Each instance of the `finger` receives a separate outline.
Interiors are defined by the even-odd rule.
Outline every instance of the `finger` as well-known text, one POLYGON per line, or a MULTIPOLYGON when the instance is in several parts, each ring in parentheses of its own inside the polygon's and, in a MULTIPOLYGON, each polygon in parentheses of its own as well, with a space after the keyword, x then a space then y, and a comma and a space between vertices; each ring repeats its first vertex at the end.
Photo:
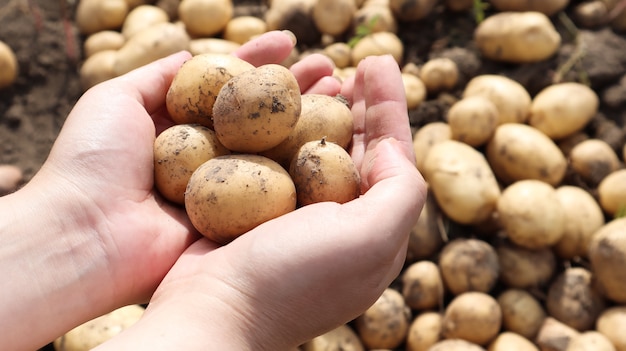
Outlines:
POLYGON ((256 66, 267 64, 274 64, 282 62, 288 57, 296 43, 296 39, 292 32, 286 31, 272 31, 263 34, 260 36, 245 43, 232 54, 256 66))
POLYGON ((334 96, 340 93, 341 84, 335 77, 329 76, 325 76, 320 79, 309 88, 305 93, 308 94, 319 94, 331 96, 334 96))
POLYGON ((301 92, 305 92, 312 88, 321 78, 328 76, 332 76, 334 67, 334 65, 331 59, 321 54, 312 54, 292 65, 290 69, 295 76, 299 83, 301 92))

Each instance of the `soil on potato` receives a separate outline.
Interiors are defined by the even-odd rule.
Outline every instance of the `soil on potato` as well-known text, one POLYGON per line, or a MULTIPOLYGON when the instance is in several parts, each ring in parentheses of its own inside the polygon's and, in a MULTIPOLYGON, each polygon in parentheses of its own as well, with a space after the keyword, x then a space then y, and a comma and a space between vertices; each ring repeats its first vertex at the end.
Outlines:
MULTIPOLYGON (((464 82, 478 73, 504 74, 519 81, 533 94, 560 77, 564 80, 589 82, 601 99, 601 110, 585 130, 591 135, 607 141, 620 154, 624 139, 626 96, 626 38, 623 33, 616 33, 606 27, 575 32, 565 24, 572 16, 556 15, 552 19, 563 38, 563 44, 555 58, 540 63, 523 65, 510 65, 497 63, 482 59, 471 42, 476 17, 470 13, 448 13, 441 6, 428 18, 416 23, 401 23, 398 34, 405 44, 405 61, 420 64, 432 57, 444 56, 455 60, 461 69, 461 84, 454 91, 430 97, 416 109, 409 112, 411 123, 416 128, 429 122, 443 119, 446 111, 460 94, 464 82)), ((16 83, 10 87, 0 91, 0 164, 15 164, 23 170, 26 182, 36 173, 45 160, 69 112, 82 93, 77 76, 83 57, 81 49, 84 38, 78 33, 73 20, 78 0, 0 0, 0 39, 12 47, 18 57, 20 73, 16 83)), ((237 14, 262 15, 265 8, 263 0, 235 0, 237 14)), ((171 10, 175 1, 160 0, 159 3, 171 10)), ((590 188, 574 176, 568 182, 590 188)), ((581 1, 573 1, 565 14, 571 15, 571 8, 581 1)), ((45 349, 53 350, 49 344, 45 349)))

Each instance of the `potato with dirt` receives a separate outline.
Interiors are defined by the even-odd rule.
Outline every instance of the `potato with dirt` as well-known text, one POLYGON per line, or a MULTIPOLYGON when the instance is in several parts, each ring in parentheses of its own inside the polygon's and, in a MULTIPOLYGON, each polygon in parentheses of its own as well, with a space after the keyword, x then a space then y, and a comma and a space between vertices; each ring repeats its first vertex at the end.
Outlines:
POLYGON ((495 106, 498 111, 498 125, 506 123, 523 123, 527 121, 529 115, 532 100, 530 95, 524 86, 518 82, 506 76, 491 74, 482 74, 472 78, 467 84, 463 91, 462 97, 465 98, 472 96, 482 96, 490 100, 495 106))
POLYGON ((351 53, 351 65, 356 67, 361 60, 368 56, 391 55, 399 65, 402 63, 404 51, 404 45, 398 36, 395 33, 384 31, 369 34, 360 39, 353 47, 351 53))
POLYGON ((441 313, 432 311, 425 311, 416 316, 413 320, 410 325, 406 342, 406 351, 425 351, 427 350, 441 340, 441 335, 440 335, 443 317, 441 313))
POLYGON ((471 238, 459 238, 448 242, 440 253, 438 264, 443 281, 447 290, 454 295, 458 295, 465 292, 472 291, 476 291, 488 293, 497 284, 499 273, 499 265, 497 255, 493 247, 486 242, 482 240, 471 238))
POLYGON ((457 64, 451 59, 443 57, 429 59, 420 69, 419 76, 429 93, 434 94, 444 91, 448 91, 455 87, 459 81, 459 70, 457 64))
POLYGON ((444 314, 442 325, 442 334, 445 339, 462 339, 480 345, 486 345, 498 335, 501 327, 502 312, 497 302, 491 295, 480 292, 465 292, 453 298, 446 308, 444 314))
POLYGON ((226 25, 222 35, 223 39, 239 44, 243 44, 255 37, 264 33, 267 32, 267 24, 260 18, 248 15, 243 15, 232 18, 226 25))
POLYGON ((615 151, 606 141, 599 139, 592 138, 583 141, 573 147, 568 156, 571 168, 584 180, 593 186, 597 186, 607 175, 617 170, 621 167, 621 162, 615 151))
POLYGON ((626 303, 626 272, 623 268, 626 261, 626 227, 626 216, 613 220, 605 224, 594 234, 590 244, 588 254, 591 265, 591 270, 598 285, 600 291, 605 297, 614 302, 621 304, 626 303))
POLYGON ((406 262, 411 263, 420 260, 426 259, 436 254, 443 244, 443 238, 438 224, 438 220, 440 213, 435 200, 432 195, 432 191, 428 191, 427 198, 417 221, 411 230, 409 236, 409 240, 406 259, 406 262))
POLYGON ((548 315, 545 319, 541 327, 535 340, 535 343, 540 347, 541 351, 566 351, 571 341, 581 333, 554 318, 548 315))
POLYGON ((526 290, 522 289, 506 289, 496 297, 502 311, 503 320, 502 318, 503 330, 512 332, 530 340, 534 340, 544 321, 547 315, 545 310, 542 304, 539 300, 526 290))
POLYGON ((507 287, 523 289, 540 288, 550 281, 555 273, 557 261, 554 253, 550 248, 536 249, 532 250, 521 247, 506 241, 495 245, 500 267, 500 279, 507 287))
POLYGON ((442 305, 445 291, 441 274, 438 265, 431 261, 423 260, 411 264, 405 269, 401 275, 402 288, 401 292, 407 305, 414 310, 424 310, 433 309, 442 305))
POLYGON ((303 351, 365 351, 365 349, 357 334, 349 325, 343 324, 330 331, 318 336, 307 342, 299 348, 303 351))
POLYGON ((4 42, 0 40, 0 89, 3 89, 12 85, 16 81, 18 74, 18 62, 15 54, 12 48, 4 42))
POLYGON ((368 349, 393 349, 399 346, 405 341, 408 331, 411 318, 411 310, 406 304, 401 293, 391 288, 386 288, 379 298, 364 312, 355 319, 355 328, 362 341, 364 346, 368 349))

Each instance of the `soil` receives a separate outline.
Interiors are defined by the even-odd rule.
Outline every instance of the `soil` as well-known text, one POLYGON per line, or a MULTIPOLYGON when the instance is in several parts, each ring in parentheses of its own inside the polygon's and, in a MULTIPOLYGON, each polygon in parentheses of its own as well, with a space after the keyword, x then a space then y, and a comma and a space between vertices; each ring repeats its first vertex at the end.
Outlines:
MULTIPOLYGON (((476 24, 475 17, 470 13, 453 14, 439 7, 429 18, 416 23, 401 23, 398 34, 405 44, 405 61, 420 64, 433 57, 445 56, 455 60, 461 69, 461 81, 456 90, 436 96, 430 96, 427 101, 409 113, 413 127, 417 128, 431 121, 443 120, 446 111, 454 100, 460 96, 464 82, 477 74, 484 73, 501 74, 514 78, 525 86, 531 94, 558 80, 588 82, 601 98, 600 111, 585 131, 590 135, 608 141, 620 155, 624 139, 624 127, 626 119, 626 36, 605 26, 591 30, 572 31, 567 25, 567 19, 573 18, 571 10, 579 1, 573 2, 561 15, 552 18, 563 39, 563 45, 554 58, 536 64, 514 65, 496 63, 481 58, 472 44, 472 34, 476 24), (564 70, 570 64, 572 69, 564 70)), ((70 110, 82 93, 78 78, 79 68, 83 58, 81 49, 84 38, 78 32, 73 21, 78 0, 0 0, 0 39, 12 47, 18 57, 20 74, 14 85, 0 91, 0 164, 11 164, 22 168, 25 183, 36 173, 45 160, 70 110)), ((240 13, 263 14, 263 0, 235 1, 240 13)), ((590 184, 582 184, 580 180, 571 177, 570 182, 591 188, 590 184)), ((173 1, 163 1, 171 7, 173 1)))

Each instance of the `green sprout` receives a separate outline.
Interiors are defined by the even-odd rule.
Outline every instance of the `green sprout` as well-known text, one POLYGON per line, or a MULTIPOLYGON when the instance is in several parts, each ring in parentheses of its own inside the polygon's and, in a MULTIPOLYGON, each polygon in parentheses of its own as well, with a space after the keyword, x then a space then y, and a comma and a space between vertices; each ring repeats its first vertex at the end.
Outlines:
POLYGON ((489 4, 481 0, 474 0, 473 3, 473 11, 476 23, 478 24, 482 22, 485 18, 485 10, 489 9, 489 4))
POLYGON ((614 216, 615 219, 620 218, 626 217, 626 204, 622 203, 621 203, 618 208, 614 216))
POLYGON ((355 30, 355 35, 347 42, 348 46, 352 48, 363 38, 368 35, 372 33, 374 27, 378 21, 381 15, 374 15, 368 22, 359 24, 355 30))

